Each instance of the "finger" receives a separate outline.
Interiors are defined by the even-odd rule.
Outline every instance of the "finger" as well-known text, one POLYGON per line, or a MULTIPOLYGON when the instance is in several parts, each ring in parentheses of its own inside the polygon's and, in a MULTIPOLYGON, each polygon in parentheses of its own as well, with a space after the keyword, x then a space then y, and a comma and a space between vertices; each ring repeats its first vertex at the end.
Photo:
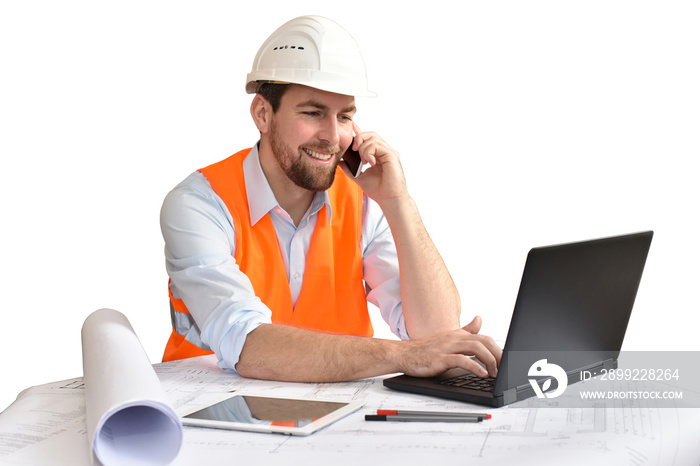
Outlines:
MULTIPOLYGON (((500 348, 498 348, 490 337, 478 335, 467 335, 452 352, 470 356, 474 356, 485 365, 489 375, 493 377, 497 375, 501 352, 500 348)), ((485 371, 480 371, 478 375, 486 376, 485 371)))
POLYGON ((471 372, 476 375, 480 377, 487 377, 489 374, 487 370, 480 364, 472 358, 465 355, 452 355, 449 361, 449 365, 452 367, 457 367, 471 372))
POLYGON ((500 366, 503 351, 493 339, 487 336, 483 342, 483 343, 490 352, 494 357, 496 361, 497 367, 500 366))
POLYGON ((488 353, 482 356, 476 355, 487 367, 489 372, 492 377, 496 377, 502 358, 502 350, 498 345, 491 337, 480 335, 474 335, 473 338, 478 338, 488 353))
POLYGON ((496 377, 498 370, 498 364, 495 356, 486 346, 482 345, 474 352, 474 356, 487 368, 480 373, 486 372, 492 377, 496 377))
POLYGON ((377 164, 376 152, 377 150, 374 143, 363 141, 363 147, 359 152, 364 163, 367 163, 373 166, 377 164))
POLYGON ((360 128, 357 125, 353 119, 352 124, 352 128, 354 136, 353 137, 353 141, 351 145, 354 150, 359 151, 359 148, 363 141, 360 128))
POLYGON ((481 317, 477 315, 474 318, 471 322, 462 328, 464 330, 472 334, 478 334, 480 330, 482 325, 482 321, 481 317))
POLYGON ((352 126, 354 134, 356 134, 356 135, 362 132, 359 127, 353 119, 352 121, 352 126))

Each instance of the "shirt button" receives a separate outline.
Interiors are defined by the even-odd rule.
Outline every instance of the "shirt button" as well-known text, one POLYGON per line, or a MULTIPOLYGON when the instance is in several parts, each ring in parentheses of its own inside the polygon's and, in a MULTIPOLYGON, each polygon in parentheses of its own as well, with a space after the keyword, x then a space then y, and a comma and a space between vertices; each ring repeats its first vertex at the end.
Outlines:
POLYGON ((300 276, 299 273, 294 273, 293 278, 296 280, 298 280, 300 276))

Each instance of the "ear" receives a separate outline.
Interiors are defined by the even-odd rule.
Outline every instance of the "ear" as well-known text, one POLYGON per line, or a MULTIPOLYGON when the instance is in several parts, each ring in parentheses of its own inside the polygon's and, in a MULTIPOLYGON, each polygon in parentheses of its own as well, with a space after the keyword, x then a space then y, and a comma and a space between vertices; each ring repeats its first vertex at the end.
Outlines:
POLYGON ((273 112, 270 103, 263 97, 259 94, 256 94, 251 104, 250 111, 256 126, 260 132, 264 134, 268 132, 271 122, 273 112))

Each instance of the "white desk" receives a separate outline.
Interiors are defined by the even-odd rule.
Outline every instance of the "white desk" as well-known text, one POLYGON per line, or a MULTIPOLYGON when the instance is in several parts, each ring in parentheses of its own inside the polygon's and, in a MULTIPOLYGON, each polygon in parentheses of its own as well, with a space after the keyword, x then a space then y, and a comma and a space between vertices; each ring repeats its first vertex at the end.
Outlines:
MULTIPOLYGON (((473 465, 528 464, 668 465, 697 466, 700 462, 700 409, 694 409, 600 409, 528 408, 526 401, 499 410, 392 391, 383 387, 381 378, 336 384, 308 384, 269 382, 246 379, 222 372, 212 356, 154 365, 176 409, 206 402, 210 398, 227 391, 331 398, 365 398, 366 404, 362 410, 309 437, 294 437, 186 427, 183 447, 174 465, 222 464, 346 465, 373 464, 430 464, 447 461, 473 465), (477 424, 365 422, 364 415, 380 408, 441 410, 455 408, 490 412, 494 418, 477 424)), ((0 464, 21 465, 88 465, 90 461, 85 423, 82 379, 78 378, 27 389, 0 417, 0 464)))

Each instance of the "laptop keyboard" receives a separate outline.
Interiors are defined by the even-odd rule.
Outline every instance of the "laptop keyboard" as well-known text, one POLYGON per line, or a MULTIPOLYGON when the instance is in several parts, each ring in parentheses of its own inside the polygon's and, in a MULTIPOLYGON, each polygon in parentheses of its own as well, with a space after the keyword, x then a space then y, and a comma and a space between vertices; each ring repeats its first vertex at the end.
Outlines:
POLYGON ((439 382, 444 385, 474 390, 478 390, 488 392, 492 392, 494 387, 495 379, 490 377, 484 378, 479 377, 471 372, 439 382))

